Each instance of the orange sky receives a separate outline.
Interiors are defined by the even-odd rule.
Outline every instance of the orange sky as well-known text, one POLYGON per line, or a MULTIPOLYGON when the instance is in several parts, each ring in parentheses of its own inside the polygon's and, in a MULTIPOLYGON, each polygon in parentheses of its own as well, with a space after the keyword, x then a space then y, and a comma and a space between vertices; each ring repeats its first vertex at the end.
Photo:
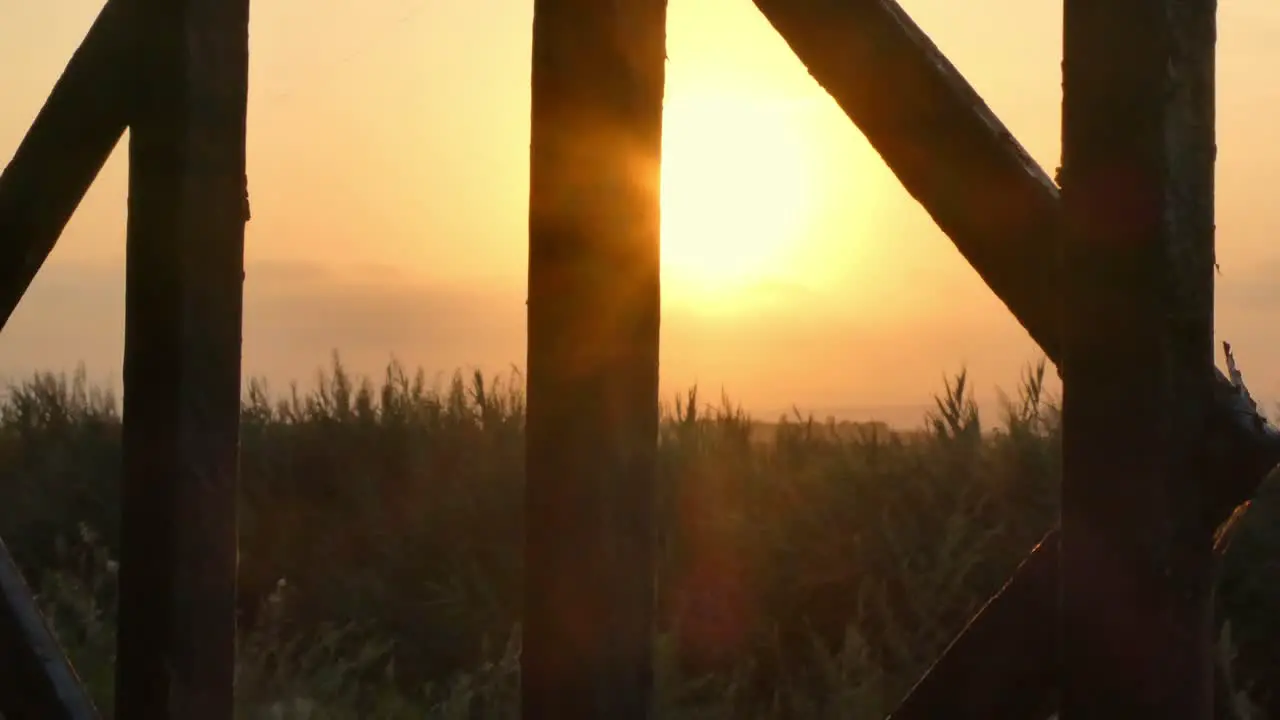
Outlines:
MULTIPOLYGON (((472 366, 498 370, 523 363, 531 0, 257 0, 254 8, 248 157, 253 214, 248 233, 245 371, 274 381, 309 380, 335 347, 356 370, 377 373, 392 355, 434 373, 472 366)), ((767 416, 788 406, 912 421, 946 374, 968 365, 986 401, 997 384, 1010 387, 1035 348, 747 0, 671 0, 664 180, 664 394, 697 380, 767 416)), ((1280 6, 1271 0, 1235 0, 1219 10, 1219 334, 1232 342, 1250 383, 1263 398, 1280 398, 1280 284, 1280 248, 1275 244, 1280 216, 1269 193, 1280 155, 1273 130, 1280 85, 1254 81, 1264 69, 1280 67, 1280 6)), ((92 378, 118 385, 123 307, 124 161, 118 149, 0 339, 0 377, 86 364, 92 378)), ((1011 0, 959 3, 954 0, 904 0, 904 4, 1044 167, 1055 167, 1058 152, 1060 3, 1011 0)), ((103 0, 5 1, 0 34, 0 67, 23 69, 0 75, 0 149, 11 154, 103 0)))

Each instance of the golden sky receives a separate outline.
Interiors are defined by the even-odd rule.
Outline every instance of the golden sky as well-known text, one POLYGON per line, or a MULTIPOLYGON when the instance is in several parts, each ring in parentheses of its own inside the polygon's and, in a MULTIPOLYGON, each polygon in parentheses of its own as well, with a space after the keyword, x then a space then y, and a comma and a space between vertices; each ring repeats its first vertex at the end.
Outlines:
MULTIPOLYGON (((531 0, 254 0, 248 158, 253 217, 248 229, 245 371, 280 383, 310 380, 333 348, 356 370, 377 374, 391 356, 434 373, 475 366, 495 371, 523 363, 531 0)), ((754 8, 750 0, 670 0, 664 157, 664 394, 698 380, 712 393, 720 388, 764 416, 789 407, 912 422, 946 373, 969 367, 985 402, 999 385, 1009 388, 1037 350, 754 8)), ((1280 85, 1255 80, 1280 64, 1280 6, 1272 0, 1234 0, 1219 9, 1219 334, 1232 342, 1250 384, 1265 398, 1280 398, 1280 246, 1280 212, 1270 195, 1280 156, 1273 129, 1280 106, 1280 85)), ((102 174, 0 340, 0 376, 85 364, 92 378, 118 385, 122 330, 125 170, 122 146, 102 174)), ((906 7, 1043 166, 1057 165, 1061 3, 1035 0, 902 0, 906 7)), ((0 153, 11 154, 103 0, 0 1, 0 67, 23 70, 0 74, 0 153)))

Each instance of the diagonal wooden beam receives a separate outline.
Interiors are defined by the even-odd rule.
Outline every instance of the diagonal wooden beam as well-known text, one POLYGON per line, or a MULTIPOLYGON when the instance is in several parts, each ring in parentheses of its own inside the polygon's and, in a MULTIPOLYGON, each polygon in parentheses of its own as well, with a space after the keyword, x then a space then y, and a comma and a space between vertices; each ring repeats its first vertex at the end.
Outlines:
MULTIPOLYGON (((1062 270, 1054 239, 1059 228, 1059 190, 933 43, 893 0, 753 0, 813 75, 870 141, 907 190, 918 200, 1052 361, 1061 361, 1059 310, 1063 287, 1062 270)), ((1221 520, 1252 495, 1261 479, 1280 462, 1280 434, 1260 416, 1246 394, 1214 369, 1210 435, 1215 484, 1205 499, 1208 517, 1221 520)), ((931 672, 932 678, 918 689, 982 692, 967 684, 972 678, 964 653, 949 652, 931 672)), ((1005 636, 1010 646, 985 648, 983 656, 1017 653, 1021 638, 1014 632, 1005 636)), ((999 675, 991 675, 985 691, 991 698, 1011 691, 999 675)), ((992 603, 982 613, 1021 613, 1020 603, 992 603)), ((1034 571, 1041 552, 1020 568, 1017 575, 1034 571)), ((1008 622, 999 618, 971 624, 970 630, 1008 622)), ((1043 662, 1037 656, 1024 658, 1029 662, 1043 662)))
POLYGON ((109 0, 74 54, 8 165, 0 176, 0 329, 5 325, 74 212, 126 129, 129 112, 128 79, 125 58, 131 45, 128 3, 122 0, 109 0))
POLYGON ((245 223, 247 219, 245 163, 249 0, 128 0, 137 7, 137 45, 130 63, 136 89, 129 147, 129 196, 126 259, 122 503, 115 717, 166 720, 225 720, 232 717, 236 630, 235 609, 237 557, 236 509, 245 223))
POLYGON ((1059 534, 1055 528, 1036 546, 1001 590, 975 616, 915 686, 889 720, 1040 720, 1051 711, 1050 689, 1054 686, 1056 635, 1055 623, 1058 580, 1059 534))
POLYGON ((919 202, 1041 347, 1054 358, 1059 344, 1057 314, 1061 291, 1060 275, 1049 261, 1057 220, 1057 188, 926 35, 893 0, 754 0, 756 5, 814 77, 859 128, 908 191, 919 202))
POLYGON ((7 720, 96 720, 98 713, 54 635, 50 632, 20 571, 4 544, 0 541, 0 718, 7 720))
MULTIPOLYGON (((862 132, 913 197, 920 203, 1055 365, 1061 361, 1060 310, 1064 287, 1062 266, 1055 238, 1061 221, 1058 187, 1028 154, 952 64, 893 0, 752 0, 812 74, 862 132)), ((1280 433, 1268 424, 1220 371, 1214 370, 1211 435, 1215 475, 1210 513, 1221 521, 1252 494, 1262 478, 1280 463, 1280 433)))
MULTIPOLYGON (((888 720, 931 720, 942 717, 957 720, 1042 720, 1056 705, 1057 632, 1056 626, 1060 532, 1055 528, 1035 547, 1003 588, 976 614, 907 695, 888 720)), ((1235 691, 1227 666, 1220 660, 1214 664, 1214 720, 1236 720, 1235 691)), ((1232 535, 1229 528, 1222 532, 1214 551, 1220 562, 1232 535)))

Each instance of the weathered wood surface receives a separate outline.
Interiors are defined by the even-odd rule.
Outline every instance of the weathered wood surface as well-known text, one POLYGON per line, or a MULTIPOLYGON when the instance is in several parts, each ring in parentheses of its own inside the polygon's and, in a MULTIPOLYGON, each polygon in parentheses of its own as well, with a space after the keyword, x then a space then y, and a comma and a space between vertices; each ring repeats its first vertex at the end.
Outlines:
MULTIPOLYGON (((753 0, 815 78, 867 138, 909 192, 921 204, 1055 365, 1061 360, 1060 321, 1064 282, 1056 238, 1060 224, 1059 192, 1052 179, 1036 164, 958 71, 893 0, 753 0)), ((1280 433, 1265 422, 1222 373, 1213 368, 1213 496, 1206 498, 1220 520, 1252 495, 1263 476, 1280 463, 1280 433)))
POLYGON ((522 670, 523 717, 528 720, 577 719, 622 720, 649 717, 651 701, 654 582, 654 477, 658 422, 659 266, 659 175, 665 54, 665 0, 536 0, 534 7, 529 244, 525 601, 522 670))
POLYGON ((122 519, 116 718, 231 719, 235 642, 236 520, 244 228, 247 215, 245 151, 249 0, 130 0, 137 3, 138 42, 131 64, 136 112, 131 124, 126 276, 122 519))
POLYGON ((0 667, 0 718, 7 720, 96 720, 98 713, 59 644, 45 623, 30 589, 4 544, 0 542, 0 667))
POLYGON ((1104 717, 1212 719, 1213 715, 1213 536, 1217 521, 1206 513, 1205 495, 1213 478, 1206 431, 1213 394, 1214 176, 1214 66, 1215 0, 1151 0, 1123 3, 1065 0, 1063 83, 1062 197, 1064 228, 1063 410, 1063 463, 1059 693, 1061 720, 1084 720, 1104 717))
POLYGON ((88 189, 124 133, 128 120, 129 99, 126 57, 132 44, 127 1, 110 0, 95 20, 0 178, 0 329, 7 322, 88 189))

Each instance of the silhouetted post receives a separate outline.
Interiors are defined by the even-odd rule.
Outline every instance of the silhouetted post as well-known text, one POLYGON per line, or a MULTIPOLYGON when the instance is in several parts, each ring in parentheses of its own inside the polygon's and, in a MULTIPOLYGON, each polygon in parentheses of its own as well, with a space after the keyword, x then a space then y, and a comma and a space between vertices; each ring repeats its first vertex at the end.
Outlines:
POLYGON ((130 0, 138 4, 138 42, 133 72, 136 83, 136 112, 131 126, 124 378, 124 472, 116 717, 182 720, 230 720, 235 651, 236 513, 244 228, 247 215, 245 153, 248 53, 248 0, 130 0))
POLYGON ((1208 508, 1209 447, 1208 420, 1213 399, 1214 147, 1214 74, 1215 4, 1213 0, 1137 0, 1123 3, 1065 0, 1062 171, 1065 267, 1062 543, 1061 548, 1061 720, 1108 718, 1212 718, 1212 576, 1214 519, 1208 508))
POLYGON ((128 121, 130 80, 126 60, 132 44, 129 0, 110 0, 100 13, 64 71, 0 179, 0 329, 6 323, 125 130, 128 121))
POLYGON ((648 717, 652 682, 651 637, 654 601, 654 481, 658 415, 659 271, 659 178, 665 50, 665 0, 536 0, 534 9, 528 315, 528 403, 525 588, 522 682, 523 717, 532 720, 591 718, 619 720, 648 717))

